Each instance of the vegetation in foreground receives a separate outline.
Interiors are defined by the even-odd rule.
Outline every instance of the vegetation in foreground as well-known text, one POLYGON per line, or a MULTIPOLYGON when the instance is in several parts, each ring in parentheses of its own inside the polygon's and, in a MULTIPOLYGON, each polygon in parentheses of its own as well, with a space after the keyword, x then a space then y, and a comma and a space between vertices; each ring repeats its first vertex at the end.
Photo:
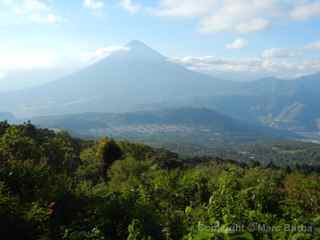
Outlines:
POLYGON ((11 125, 3 121, 0 125, 0 233, 1 239, 54 239, 83 240, 126 239, 130 240, 177 239, 193 240, 224 239, 320 239, 320 175, 315 171, 303 171, 304 169, 277 168, 273 166, 263 167, 256 163, 244 165, 231 161, 209 158, 180 159, 176 154, 164 150, 154 149, 144 145, 114 141, 105 137, 97 142, 74 139, 64 132, 55 132, 44 129, 37 129, 29 123, 21 125, 11 125))

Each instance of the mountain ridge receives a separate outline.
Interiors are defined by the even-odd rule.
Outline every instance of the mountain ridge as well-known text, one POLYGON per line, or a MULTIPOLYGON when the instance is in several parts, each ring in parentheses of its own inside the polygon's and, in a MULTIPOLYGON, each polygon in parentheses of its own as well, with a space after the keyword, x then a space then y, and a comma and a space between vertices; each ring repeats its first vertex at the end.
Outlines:
POLYGON ((6 110, 13 111, 16 115, 28 116, 54 114, 77 113, 89 111, 106 112, 126 111, 137 110, 138 106, 146 102, 160 102, 164 100, 170 100, 188 98, 196 95, 205 96, 209 96, 215 93, 225 82, 212 78, 207 75, 191 71, 177 64, 170 62, 163 56, 154 50, 139 42, 135 41, 128 44, 131 50, 118 52, 95 63, 77 72, 60 79, 47 84, 23 91, 6 94, 3 106, 7 106, 6 110))
POLYGON ((296 132, 319 132, 320 107, 318 103, 318 97, 320 93, 320 73, 289 80, 273 78, 267 78, 251 82, 240 83, 212 78, 208 75, 192 71, 170 61, 164 56, 140 41, 132 41, 125 46, 123 51, 118 51, 81 70, 50 83, 21 91, 3 94, 3 98, 0 107, 1 112, 13 112, 16 116, 23 117, 80 113, 85 112, 113 112, 117 113, 130 112, 146 109, 151 110, 168 107, 203 107, 215 110, 236 119, 263 124, 275 128, 288 130, 296 132))
POLYGON ((214 144, 226 142, 250 142, 259 139, 286 139, 299 137, 295 135, 285 131, 274 130, 257 124, 253 124, 237 120, 212 110, 204 108, 176 108, 163 110, 131 112, 125 113, 88 113, 37 117, 30 119, 33 123, 41 127, 56 129, 63 129, 71 132, 76 135, 91 137, 96 137, 105 135, 110 135, 117 138, 133 139, 145 141, 148 139, 157 139, 161 142, 171 141, 174 139, 179 142, 188 141, 199 144, 206 144, 210 143, 214 144))

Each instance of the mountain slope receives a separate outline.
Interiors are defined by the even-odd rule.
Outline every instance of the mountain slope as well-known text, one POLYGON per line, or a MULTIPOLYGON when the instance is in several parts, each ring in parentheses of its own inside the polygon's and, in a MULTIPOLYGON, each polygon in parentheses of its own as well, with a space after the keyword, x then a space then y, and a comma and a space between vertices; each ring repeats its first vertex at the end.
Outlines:
POLYGON ((0 109, 6 107, 4 110, 10 109, 17 114, 26 116, 55 114, 76 113, 91 111, 100 112, 120 112, 138 109, 140 105, 147 103, 155 103, 167 100, 175 100, 189 98, 195 96, 211 96, 221 89, 226 89, 223 81, 216 80, 206 75, 198 73, 188 70, 181 66, 170 62, 163 56, 141 42, 133 41, 127 45, 127 51, 119 51, 104 59, 80 71, 59 80, 29 90, 12 93, 6 95, 3 104, 0 109))
POLYGON ((58 80, 30 89, 1 95, 0 112, 12 112, 17 116, 28 117, 32 116, 66 114, 89 112, 129 112, 138 110, 180 107, 203 107, 216 110, 237 119, 253 122, 257 122, 277 128, 300 132, 320 132, 320 105, 318 100, 320 93, 320 73, 288 81, 274 78, 269 78, 256 81, 243 83, 218 80, 206 75, 191 71, 177 64, 171 62, 164 56, 139 41, 133 41, 126 46, 126 50, 119 51, 75 73, 58 80))
POLYGON ((320 74, 317 74, 291 80, 283 80, 271 78, 248 83, 243 83, 240 90, 232 95, 214 96, 207 98, 203 98, 198 101, 201 105, 215 109, 233 117, 249 121, 254 121, 263 123, 269 126, 295 131, 319 131, 320 107, 319 103, 320 89, 320 74))

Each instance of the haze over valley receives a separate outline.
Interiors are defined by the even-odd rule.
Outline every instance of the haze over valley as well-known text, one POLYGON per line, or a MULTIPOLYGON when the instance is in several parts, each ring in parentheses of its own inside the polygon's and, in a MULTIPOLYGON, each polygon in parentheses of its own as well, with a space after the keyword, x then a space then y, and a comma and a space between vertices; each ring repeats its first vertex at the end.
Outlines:
MULTIPOLYGON (((9 112, 17 118, 24 119, 31 119, 43 127, 68 128, 78 132, 74 127, 64 125, 64 121, 52 122, 56 119, 70 118, 70 114, 77 114, 72 121, 75 127, 83 121, 92 123, 87 127, 85 135, 90 136, 94 130, 107 134, 108 130, 100 126, 114 125, 103 113, 112 113, 116 116, 121 113, 131 113, 134 117, 136 112, 146 112, 136 119, 135 125, 154 124, 143 118, 155 112, 170 110, 177 113, 185 108, 189 109, 175 124, 184 125, 183 118, 192 119, 196 116, 204 121, 211 122, 214 127, 217 121, 219 126, 224 125, 225 129, 219 129, 219 134, 225 135, 235 131, 229 118, 238 125, 236 135, 249 135, 258 128, 269 129, 270 135, 288 137, 290 131, 293 138, 305 138, 311 140, 317 140, 320 129, 319 105, 317 101, 320 92, 319 80, 320 74, 310 75, 290 80, 271 78, 260 79, 248 82, 238 82, 214 78, 208 75, 193 71, 171 61, 166 57, 140 41, 132 41, 126 45, 124 49, 111 54, 75 72, 40 86, 32 87, 22 90, 4 93, 0 111, 9 112), (217 115, 213 116, 199 115, 201 109, 217 115), (241 121, 246 123, 241 128, 241 121), (58 118, 51 115, 60 115, 58 118)), ((169 124, 160 118, 156 124, 169 124)), ((122 126, 128 127, 131 123, 124 122, 122 126)), ((146 129, 154 130, 150 125, 146 129)))

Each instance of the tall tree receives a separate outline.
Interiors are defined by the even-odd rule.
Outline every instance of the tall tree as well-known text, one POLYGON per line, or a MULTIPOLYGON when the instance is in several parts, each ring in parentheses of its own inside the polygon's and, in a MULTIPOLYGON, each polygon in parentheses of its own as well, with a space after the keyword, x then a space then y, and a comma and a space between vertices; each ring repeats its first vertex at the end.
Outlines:
POLYGON ((115 161, 121 159, 123 155, 121 149, 115 141, 111 139, 111 140, 107 138, 103 138, 98 142, 97 147, 96 157, 102 164, 102 172, 101 172, 103 179, 107 180, 106 179, 106 175, 107 171, 115 161))

